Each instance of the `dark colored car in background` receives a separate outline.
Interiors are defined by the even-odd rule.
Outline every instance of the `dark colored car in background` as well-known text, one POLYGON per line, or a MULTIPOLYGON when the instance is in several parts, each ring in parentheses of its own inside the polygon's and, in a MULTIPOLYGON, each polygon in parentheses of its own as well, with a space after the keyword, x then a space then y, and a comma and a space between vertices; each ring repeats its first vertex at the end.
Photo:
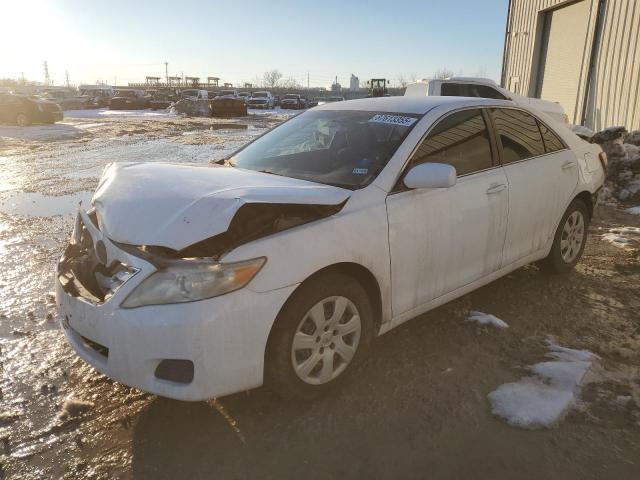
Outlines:
POLYGON ((150 107, 151 97, 145 94, 144 90, 138 90, 132 89, 130 90, 120 90, 116 91, 115 95, 110 101, 109 108, 113 110, 146 109, 150 107))
POLYGON ((305 97, 301 95, 297 94, 286 94, 284 98, 280 102, 281 108, 286 109, 302 109, 307 108, 307 101, 305 97))
POLYGON ((54 123, 63 119, 63 113, 59 105, 53 102, 21 95, 6 93, 0 93, 0 122, 7 123, 16 124, 20 126, 27 126, 34 123, 54 123))

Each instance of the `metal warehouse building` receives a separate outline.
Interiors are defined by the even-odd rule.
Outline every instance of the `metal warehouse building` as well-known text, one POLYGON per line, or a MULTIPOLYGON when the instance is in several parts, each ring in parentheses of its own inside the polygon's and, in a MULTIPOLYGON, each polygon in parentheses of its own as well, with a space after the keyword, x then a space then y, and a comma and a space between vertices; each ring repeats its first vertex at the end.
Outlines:
POLYGON ((502 86, 519 94, 558 102, 564 107, 571 123, 585 125, 595 130, 621 124, 629 129, 640 129, 640 0, 510 0, 507 21, 503 59, 502 86))

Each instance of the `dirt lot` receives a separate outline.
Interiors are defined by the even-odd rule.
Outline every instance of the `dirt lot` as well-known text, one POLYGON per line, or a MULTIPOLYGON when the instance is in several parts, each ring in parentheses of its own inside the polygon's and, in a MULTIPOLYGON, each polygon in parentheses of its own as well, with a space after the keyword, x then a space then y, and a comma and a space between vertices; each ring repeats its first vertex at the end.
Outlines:
POLYGON ((469 295, 407 323, 376 341, 370 359, 341 392, 310 404, 288 404, 264 388, 202 403, 183 403, 160 398, 118 385, 77 359, 58 328, 52 295, 55 264, 68 238, 77 201, 88 200, 105 163, 120 160, 166 161, 204 163, 223 156, 288 116, 278 111, 225 122, 211 119, 185 119, 163 114, 106 114, 98 112, 73 113, 60 125, 22 129, 0 126, 0 320, 0 478, 84 478, 234 478, 427 478, 640 479, 640 259, 637 242, 620 249, 601 237, 613 227, 640 225, 640 217, 609 207, 599 209, 592 225, 585 256, 575 271, 564 277, 549 276, 530 265, 469 295), (575 408, 558 424, 539 430, 516 429, 493 415, 487 395, 499 386, 527 375, 526 366, 543 360, 549 334, 564 346, 589 350, 601 357, 575 408), (465 321, 469 309, 491 313, 510 324, 503 331, 465 321))

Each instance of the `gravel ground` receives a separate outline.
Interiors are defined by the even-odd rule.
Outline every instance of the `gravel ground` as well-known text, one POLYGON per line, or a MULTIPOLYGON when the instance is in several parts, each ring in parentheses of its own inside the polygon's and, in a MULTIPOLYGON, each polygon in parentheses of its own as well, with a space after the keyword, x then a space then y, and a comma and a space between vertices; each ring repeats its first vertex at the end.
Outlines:
POLYGON ((400 327, 375 341, 371 357, 343 390, 309 404, 290 404, 263 389, 198 403, 182 403, 156 397, 112 382, 75 357, 58 327, 52 294, 55 264, 69 237, 77 201, 89 199, 103 167, 111 161, 132 160, 203 163, 220 158, 290 115, 282 111, 258 112, 246 118, 225 121, 133 112, 111 115, 101 111, 68 112, 64 122, 52 126, 0 127, 0 259, 3 273, 0 283, 0 478, 124 478, 147 479, 182 478, 487 478, 640 479, 640 260, 637 241, 621 246, 602 239, 613 227, 640 226, 640 216, 609 207, 597 210, 583 260, 573 272, 563 277, 545 275, 533 264, 400 327), (561 345, 593 351, 601 360, 582 391, 580 403, 559 423, 540 430, 517 429, 492 415, 487 395, 502 384, 522 378, 526 366, 543 360, 549 334, 561 345), (510 328, 501 329, 465 321, 470 310, 487 312, 507 322, 510 328))

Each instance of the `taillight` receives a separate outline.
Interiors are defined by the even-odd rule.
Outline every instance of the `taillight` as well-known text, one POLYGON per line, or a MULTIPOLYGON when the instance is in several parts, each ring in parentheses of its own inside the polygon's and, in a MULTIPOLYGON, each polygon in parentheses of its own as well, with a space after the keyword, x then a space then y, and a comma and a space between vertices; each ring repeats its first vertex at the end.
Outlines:
POLYGON ((605 171, 607 171, 608 163, 608 158, 606 153, 604 152, 600 152, 599 155, 599 159, 602 166, 605 171))

